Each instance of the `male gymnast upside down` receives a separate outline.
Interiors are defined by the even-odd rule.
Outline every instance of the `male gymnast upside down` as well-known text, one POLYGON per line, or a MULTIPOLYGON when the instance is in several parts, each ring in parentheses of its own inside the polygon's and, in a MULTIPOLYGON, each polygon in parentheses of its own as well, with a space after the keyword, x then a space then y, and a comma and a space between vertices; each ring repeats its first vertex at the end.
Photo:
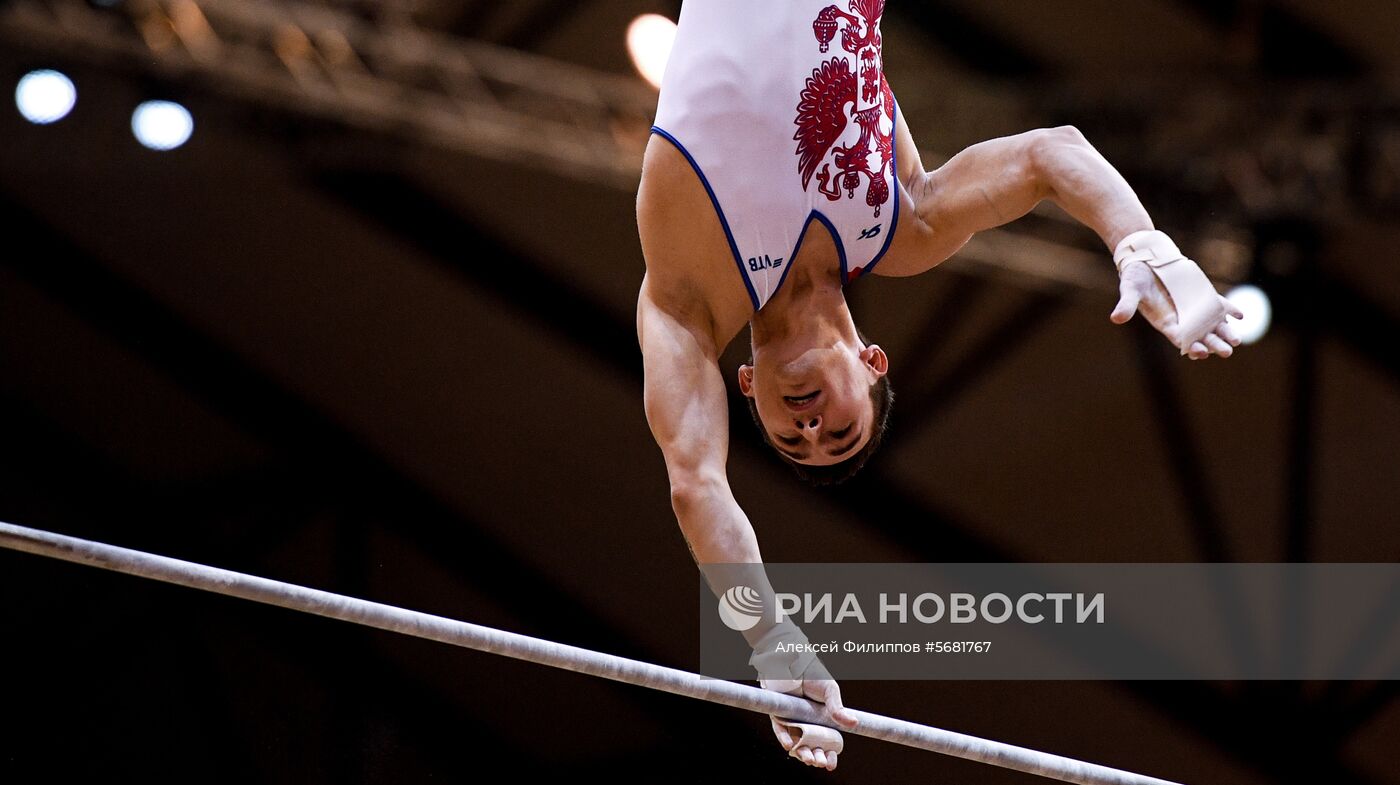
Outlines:
MULTIPOLYGON (((1035 130, 974 145, 927 173, 883 74, 880 22, 885 0, 785 0, 763 4, 741 0, 693 0, 684 4, 644 163, 637 208, 646 273, 638 299, 637 329, 644 360, 646 415, 666 461, 674 512, 697 565, 762 564, 755 533, 726 481, 728 433, 726 391, 717 358, 747 323, 751 328, 753 360, 739 368, 738 382, 766 442, 801 475, 817 484, 842 481, 858 470, 881 442, 892 399, 887 376, 891 358, 856 329, 843 289, 860 275, 913 276, 929 270, 959 250, 974 233, 1009 223, 1048 199, 1099 235, 1118 266, 1121 296, 1109 319, 1122 325, 1139 312, 1187 357, 1229 356, 1239 343, 1225 317, 1242 315, 1153 222, 1124 178, 1072 126, 1035 130)), ((774 642, 802 640, 800 631, 787 622, 746 631, 762 686, 824 701, 838 727, 853 727, 854 718, 842 707, 839 688, 813 654, 775 655, 774 642)), ((786 751, 808 764, 834 770, 843 741, 835 730, 773 719, 773 730, 786 751)))

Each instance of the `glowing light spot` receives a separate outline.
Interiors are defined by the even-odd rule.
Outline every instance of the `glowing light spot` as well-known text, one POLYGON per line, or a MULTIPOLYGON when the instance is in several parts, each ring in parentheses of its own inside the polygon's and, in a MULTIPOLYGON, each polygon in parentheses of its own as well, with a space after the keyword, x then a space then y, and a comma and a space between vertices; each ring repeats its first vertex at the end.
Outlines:
POLYGON ((1228 318, 1232 325, 1244 344, 1253 344, 1262 338, 1267 332, 1271 323, 1272 307, 1270 299, 1264 291, 1253 285, 1241 285, 1230 290, 1225 296, 1245 314, 1242 319, 1228 318))
POLYGON ((132 129, 138 141, 147 148, 159 151, 168 151, 179 147, 187 142, 192 135, 194 124, 190 112, 179 104, 167 101, 147 101, 138 106, 132 115, 132 129))
POLYGON ((73 82, 62 73, 47 69, 30 72, 20 79, 15 94, 16 105, 21 115, 31 123, 43 125, 56 122, 69 114, 75 105, 77 96, 73 82))
POLYGON ((659 89, 677 32, 677 24, 669 18, 656 14, 643 14, 632 21, 628 28, 626 39, 629 52, 636 68, 643 78, 659 89))

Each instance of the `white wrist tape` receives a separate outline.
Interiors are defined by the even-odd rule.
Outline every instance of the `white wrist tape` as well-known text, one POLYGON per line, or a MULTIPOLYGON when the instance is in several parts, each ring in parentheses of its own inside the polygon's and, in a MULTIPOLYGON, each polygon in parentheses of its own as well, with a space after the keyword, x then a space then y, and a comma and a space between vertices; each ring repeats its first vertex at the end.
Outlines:
POLYGON ((774 626, 754 644, 749 662, 757 670, 760 684, 763 688, 781 692, 791 692, 799 687, 807 671, 817 659, 805 635, 791 621, 774 626), (780 644, 787 651, 778 651, 780 644))
POLYGON ((1175 307, 1178 324, 1178 337, 1176 343, 1182 354, 1186 354, 1192 344, 1203 339, 1225 318, 1225 309, 1212 283, 1196 263, 1182 254, 1174 242, 1163 232, 1156 230, 1144 230, 1129 235, 1120 242, 1114 252, 1114 260, 1120 276, 1126 263, 1141 261, 1147 264, 1165 288, 1175 307))

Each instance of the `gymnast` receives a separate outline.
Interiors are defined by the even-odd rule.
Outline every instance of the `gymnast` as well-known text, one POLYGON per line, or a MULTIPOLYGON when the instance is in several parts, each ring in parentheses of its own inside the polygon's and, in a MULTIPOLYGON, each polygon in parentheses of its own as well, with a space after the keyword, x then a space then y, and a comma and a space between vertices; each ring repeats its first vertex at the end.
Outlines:
MULTIPOLYGON (((765 442, 797 473, 814 484, 838 483, 856 473, 882 441, 891 407, 890 358, 856 328, 843 289, 862 275, 914 276, 952 256, 974 233, 1009 223, 1047 199, 1098 234, 1118 267, 1120 297, 1109 318, 1120 325, 1139 313, 1191 360, 1229 356, 1239 343, 1225 317, 1242 315, 1152 221, 1128 183, 1073 126, 1041 129, 975 144, 927 173, 882 72, 881 0, 750 2, 743 0, 685 2, 643 165, 636 215, 647 270, 638 297, 637 330, 644 361, 646 415, 667 467, 674 513, 697 565, 762 563, 753 527, 731 493, 726 474, 728 439, 726 391, 717 358, 746 324, 750 326, 752 359, 738 369, 738 384, 765 442)), ((841 703, 839 687, 813 655, 775 656, 774 641, 800 639, 793 625, 768 625, 745 631, 762 687, 823 701, 837 727, 854 728, 855 718, 841 703)), ((808 765, 834 770, 842 747, 839 732, 774 716, 772 729, 785 750, 808 765)))

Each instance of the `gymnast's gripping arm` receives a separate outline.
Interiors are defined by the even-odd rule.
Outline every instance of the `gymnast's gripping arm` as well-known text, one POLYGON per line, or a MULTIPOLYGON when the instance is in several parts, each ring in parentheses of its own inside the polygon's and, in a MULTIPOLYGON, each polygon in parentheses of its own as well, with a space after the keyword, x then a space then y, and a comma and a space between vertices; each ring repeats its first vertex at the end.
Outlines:
MULTIPOLYGON (((720 593, 736 574, 730 568, 719 574, 722 565, 752 565, 741 569, 744 584, 755 587, 764 597, 772 597, 752 525, 732 494, 726 473, 729 427, 725 387, 718 364, 717 342, 707 331, 683 315, 684 309, 667 308, 645 280, 638 303, 637 328, 644 361, 644 398, 647 418, 666 461, 673 509, 690 551, 713 589, 720 593)), ((842 706, 839 688, 813 656, 797 662, 754 661, 765 687, 799 693, 826 704, 837 724, 854 728, 856 718, 842 706)), ((840 736, 816 727, 772 720, 773 730, 785 749, 806 764, 834 770, 840 745, 840 736)), ((761 624, 743 634, 756 650, 772 648, 771 638, 801 636, 792 624, 779 625, 761 624)))
POLYGON ((896 141, 899 178, 914 201, 913 233, 918 249, 895 255, 879 267, 879 275, 917 275, 953 255, 976 232, 1010 223, 1047 199, 1096 232, 1113 254, 1120 273, 1120 298, 1110 317, 1115 324, 1125 323, 1138 311, 1189 358, 1229 357, 1239 342, 1224 315, 1242 316, 1237 308, 1216 293, 1194 262, 1184 257, 1167 236, 1157 231, 1135 193, 1117 170, 1073 127, 1042 129, 983 142, 969 147, 932 172, 926 173, 906 125, 899 123, 896 141))
POLYGON ((719 369, 716 340, 658 302, 648 281, 644 281, 638 303, 637 328, 644 361, 644 397, 647 419, 666 460, 673 508, 696 563, 746 563, 762 561, 752 526, 734 498, 727 483, 728 418, 724 383, 719 369))

